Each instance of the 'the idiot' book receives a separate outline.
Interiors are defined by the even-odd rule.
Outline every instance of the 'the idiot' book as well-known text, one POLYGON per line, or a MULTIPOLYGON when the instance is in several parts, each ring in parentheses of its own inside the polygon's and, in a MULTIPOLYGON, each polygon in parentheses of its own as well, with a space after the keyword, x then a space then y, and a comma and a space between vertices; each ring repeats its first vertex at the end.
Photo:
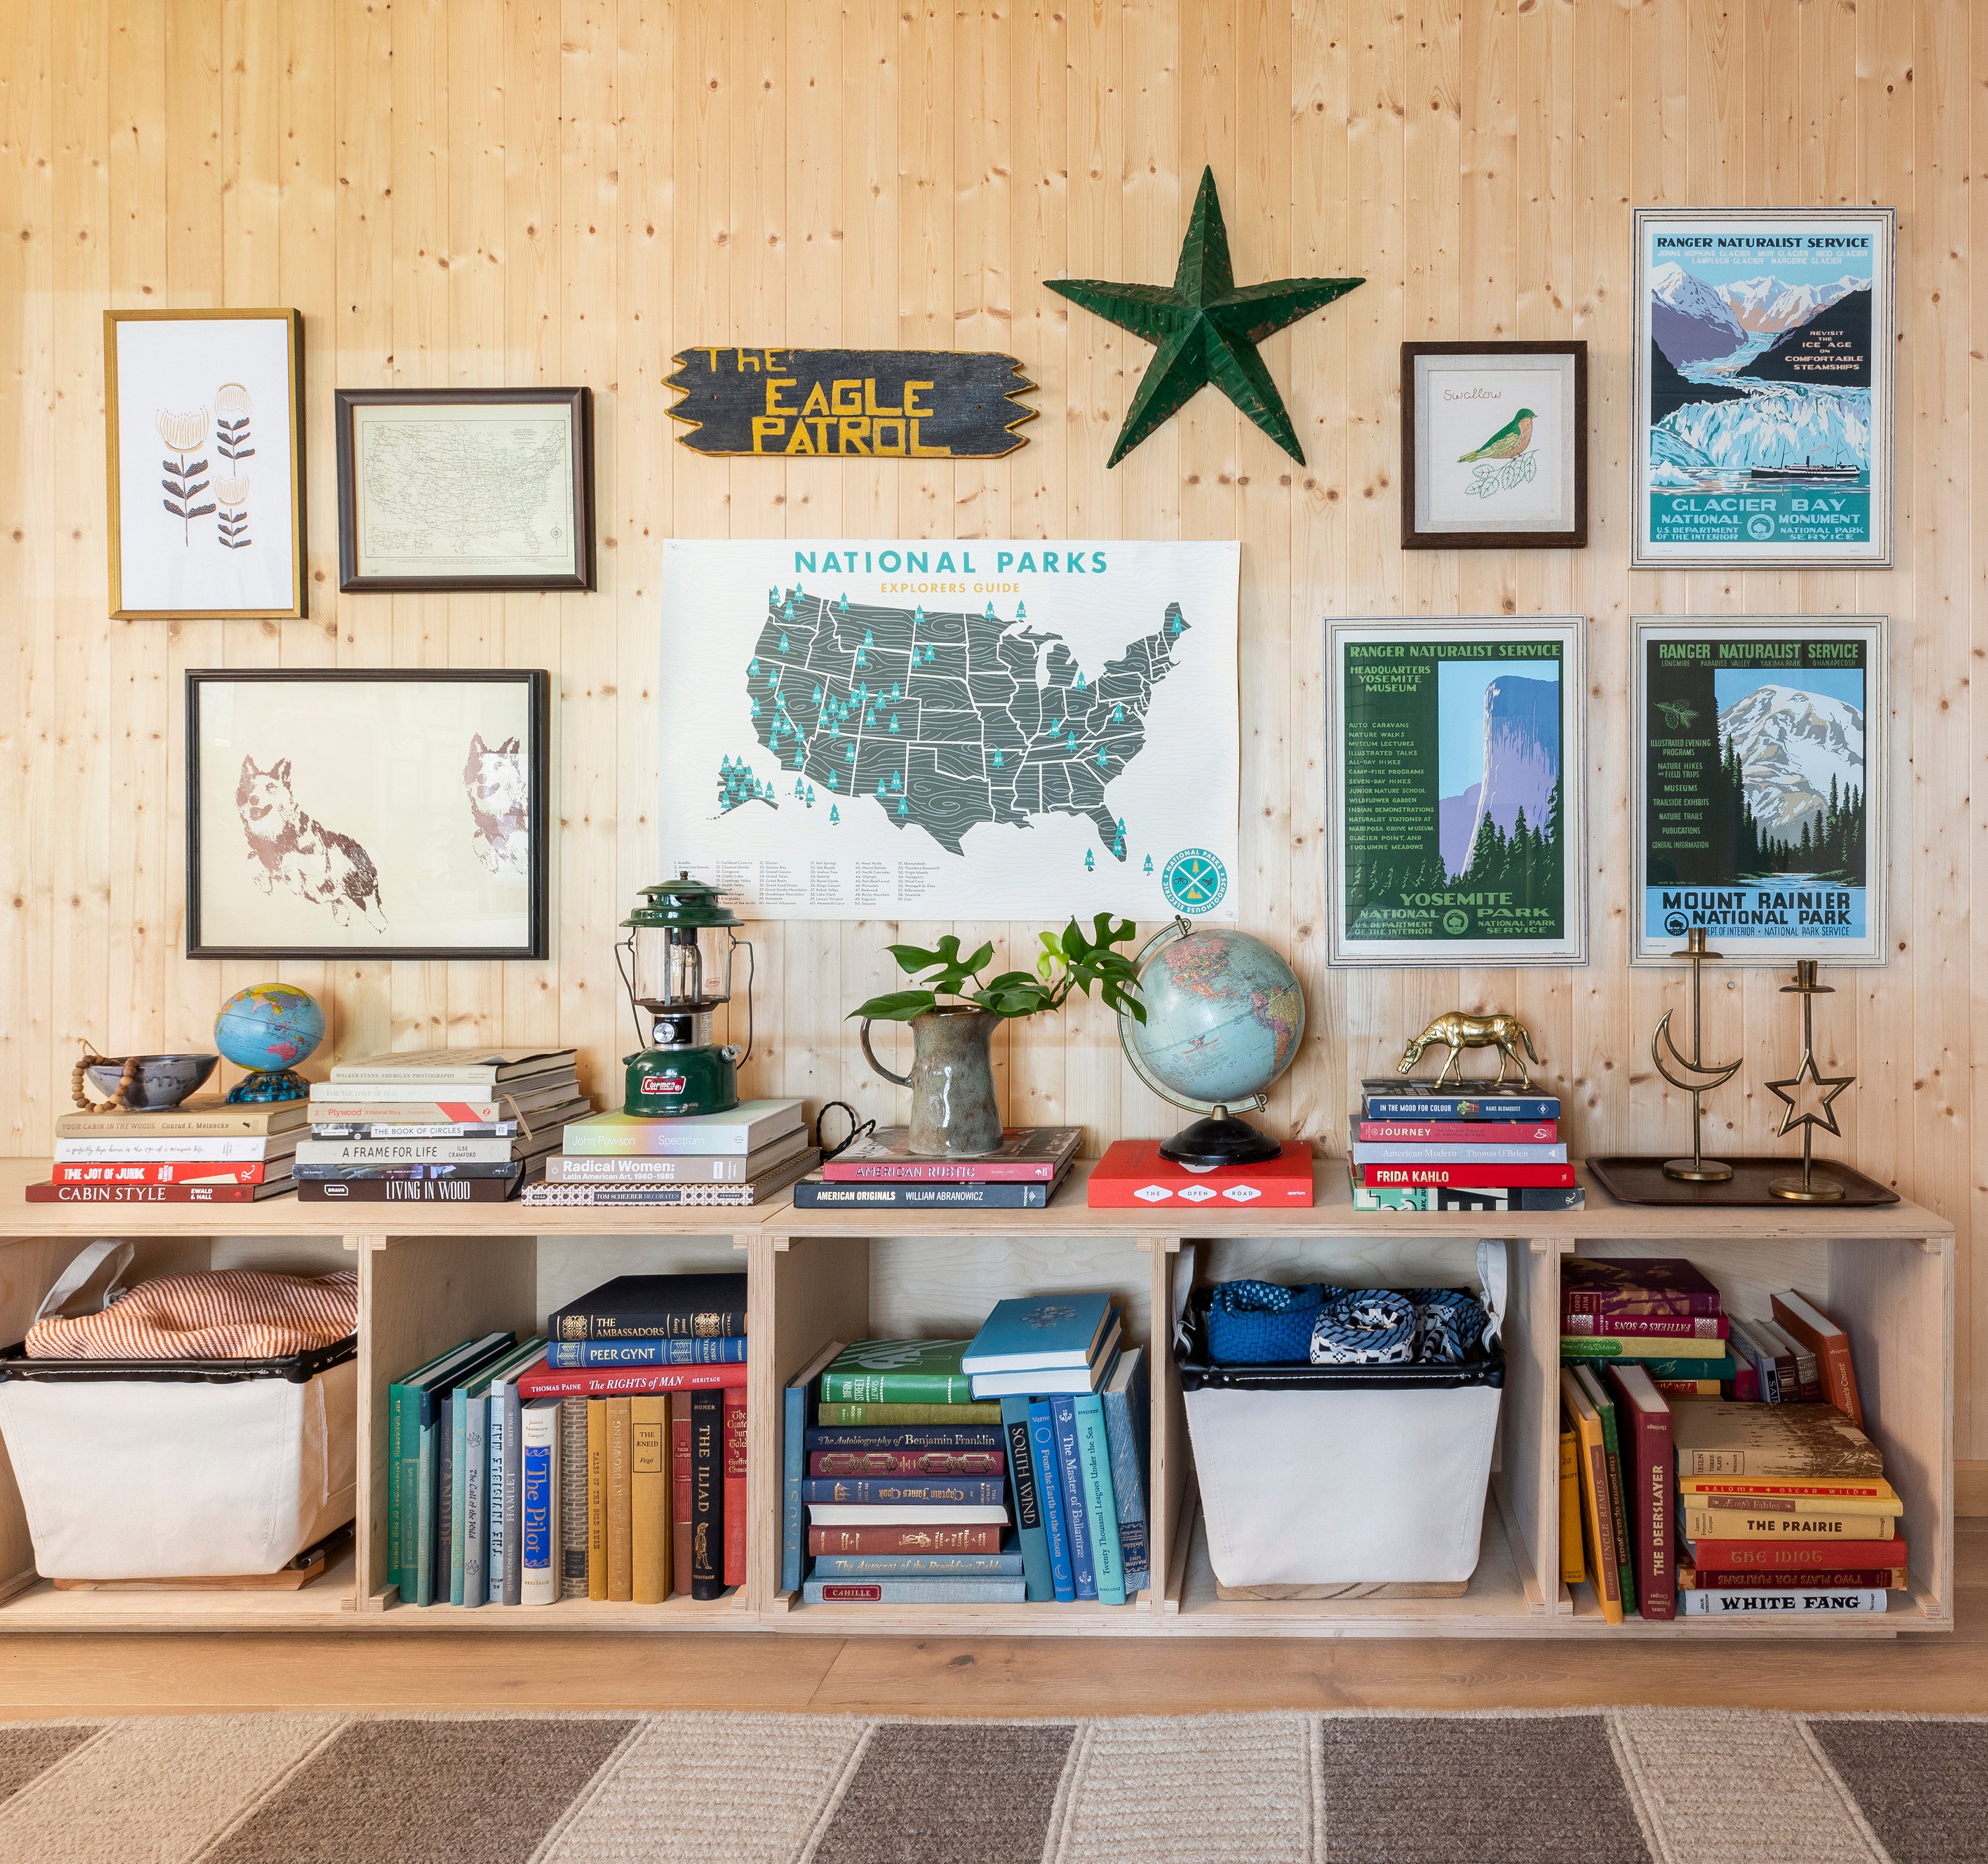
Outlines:
POLYGON ((1157 1141, 1121 1140, 1111 1144, 1092 1172, 1087 1185, 1090 1207, 1132 1208, 1185 1204, 1192 1207, 1220 1202, 1240 1207, 1304 1207, 1313 1205, 1313 1160, 1308 1146, 1296 1142, 1283 1142, 1278 1157, 1259 1165, 1228 1167, 1195 1172, 1161 1158, 1157 1141))

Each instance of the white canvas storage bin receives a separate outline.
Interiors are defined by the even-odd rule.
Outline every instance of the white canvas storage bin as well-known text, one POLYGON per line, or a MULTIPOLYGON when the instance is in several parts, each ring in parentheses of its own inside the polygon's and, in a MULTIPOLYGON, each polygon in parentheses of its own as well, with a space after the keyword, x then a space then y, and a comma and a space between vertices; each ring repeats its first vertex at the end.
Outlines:
MULTIPOLYGON (((89 1579, 245 1575, 273 1572, 355 1516, 357 1366, 356 1336, 309 1352, 265 1359, 29 1359, 19 1344, 0 1351, 0 1431, 21 1496, 39 1572, 45 1578, 89 1579)), ((67 1278, 49 1296, 54 1305, 77 1284, 67 1278)))
POLYGON ((1496 1444, 1504 1363, 1499 1339, 1506 1281, 1504 1245, 1483 1242, 1478 1249, 1479 1282, 1489 1322, 1479 1354, 1459 1364, 1391 1366, 1215 1365, 1206 1356, 1208 1289, 1195 1290, 1176 1333, 1175 1352, 1197 1471, 1210 1562, 1219 1582, 1232 1586, 1467 1581, 1477 1564, 1483 1517, 1496 1444))

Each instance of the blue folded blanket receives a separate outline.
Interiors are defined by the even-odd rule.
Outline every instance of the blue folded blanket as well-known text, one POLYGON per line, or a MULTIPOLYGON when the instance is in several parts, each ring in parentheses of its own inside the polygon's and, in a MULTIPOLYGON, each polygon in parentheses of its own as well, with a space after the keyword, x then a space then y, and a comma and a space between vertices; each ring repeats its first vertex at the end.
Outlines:
POLYGON ((1482 1305, 1470 1295, 1454 1289, 1349 1290, 1317 1283, 1293 1288, 1247 1278, 1217 1285, 1211 1296, 1209 1320, 1209 1352, 1216 1363, 1260 1364, 1307 1361, 1317 1364, 1459 1363, 1478 1349, 1487 1322, 1482 1305))

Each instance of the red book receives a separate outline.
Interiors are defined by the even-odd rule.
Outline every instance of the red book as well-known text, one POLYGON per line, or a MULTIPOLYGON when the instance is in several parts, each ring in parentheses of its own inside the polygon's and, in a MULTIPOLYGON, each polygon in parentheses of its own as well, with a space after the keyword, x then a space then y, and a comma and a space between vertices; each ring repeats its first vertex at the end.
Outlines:
POLYGON ((916 1553, 923 1555, 999 1552, 1006 1528, 1001 1525, 914 1526, 911 1525, 809 1526, 807 1549, 810 1555, 916 1553))
POLYGON ((635 1367, 554 1369, 541 1365, 521 1376, 517 1383, 522 1400, 575 1396, 606 1397, 746 1386, 747 1366, 740 1363, 678 1367, 635 1367))
POLYGON ((1616 1398, 1618 1426, 1623 1432, 1624 1487, 1629 1512, 1641 1614, 1646 1621, 1675 1619, 1676 1578, 1672 1546, 1676 1533, 1675 1474, 1669 1406, 1641 1365, 1608 1363, 1606 1369, 1616 1398))
POLYGON ((1111 1145, 1093 1170, 1087 1185, 1090 1207, 1134 1209, 1183 1205, 1192 1209, 1219 1204, 1241 1207, 1308 1207, 1313 1204, 1314 1161, 1308 1146, 1297 1142, 1283 1142, 1277 1157, 1259 1164, 1195 1172, 1160 1157, 1158 1141, 1121 1140, 1111 1145))
POLYGON ((887 1451, 815 1451, 809 1454, 807 1473, 810 1477, 847 1476, 886 1476, 911 1474, 999 1476, 1006 1472, 1005 1454, 999 1451, 950 1451, 909 1450, 887 1451))
POLYGON ((1564 1259, 1560 1268, 1563 1312, 1602 1315, 1719 1315, 1723 1309, 1719 1290, 1689 1260, 1682 1258, 1585 1258, 1571 1257, 1564 1259))
POLYGON ((1854 1545, 1855 1557, 1871 1568, 1904 1569, 1908 1565, 1906 1544, 1901 1537, 1887 1540, 1841 1543, 1701 1538, 1687 1544, 1691 1562, 1699 1574, 1729 1573, 1745 1575, 1749 1582, 1773 1582, 1763 1576, 1784 1573, 1833 1572, 1841 1567, 1848 1547, 1854 1545))
POLYGON ((1487 1189, 1532 1187, 1570 1188, 1577 1182, 1571 1164, 1510 1165, 1447 1163, 1428 1164, 1368 1164, 1356 1167, 1362 1184, 1372 1188, 1428 1186, 1487 1189))
POLYGON ((1564 1312, 1561 1331, 1567 1335, 1611 1337, 1723 1339, 1728 1338, 1728 1322, 1723 1315, 1665 1316, 1620 1315, 1598 1315, 1583 1312, 1564 1312))
POLYGON ((694 1451, 690 1396, 686 1393, 671 1396, 669 1403, 671 1487, 670 1518, 672 1538, 672 1596, 688 1596, 691 1587, 691 1516, 694 1451))
POLYGON ((1558 1121, 1439 1120, 1422 1122, 1387 1119, 1362 1119, 1357 1123, 1355 1137, 1361 1141, 1455 1143, 1554 1143, 1559 1140, 1558 1121))
POLYGON ((49 1181, 29 1184, 24 1187, 24 1201, 117 1204, 246 1204, 268 1197, 292 1193, 296 1187, 287 1177, 276 1184, 69 1184, 49 1181))
POLYGON ((1861 1429, 1864 1422, 1848 1333, 1807 1298, 1794 1291, 1771 1295, 1772 1313, 1777 1324, 1816 1357, 1824 1398, 1861 1429))
MULTIPOLYGON (((270 1167, 267 1160, 236 1163, 58 1163, 52 1167, 51 1182, 56 1185, 164 1185, 201 1184, 258 1184, 265 1182, 270 1167)), ((284 1177, 288 1177, 286 1161, 279 1161, 284 1177)))
POLYGON ((1679 1555, 1679 1588, 1682 1590, 1737 1590, 1754 1589, 1781 1590, 1906 1590, 1909 1578, 1904 1569, 1875 1569, 1807 1572, 1743 1572, 1704 1570, 1691 1565, 1689 1554, 1681 1551, 1679 1555))
POLYGON ((723 1579, 725 1586, 742 1585, 746 1582, 748 1519, 746 1394, 742 1386, 733 1386, 724 1391, 724 1536, 723 1579))

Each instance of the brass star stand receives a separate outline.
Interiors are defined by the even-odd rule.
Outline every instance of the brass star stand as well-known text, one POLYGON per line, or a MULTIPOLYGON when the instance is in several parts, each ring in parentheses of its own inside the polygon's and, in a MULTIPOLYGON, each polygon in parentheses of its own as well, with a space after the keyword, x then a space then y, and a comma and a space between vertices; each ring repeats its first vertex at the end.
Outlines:
POLYGON ((1820 1203, 1842 1200, 1845 1194, 1844 1185, 1831 1178, 1814 1177, 1812 1155, 1813 1132, 1819 1126, 1832 1135, 1841 1136, 1841 1130, 1832 1109, 1832 1102, 1854 1082, 1855 1077, 1822 1077, 1817 1069, 1813 1048, 1813 998, 1816 994, 1834 994, 1832 988, 1817 982, 1817 961, 1805 959, 1797 961, 1795 983, 1782 988, 1782 994, 1798 994, 1803 1000, 1803 1051, 1796 1076, 1765 1084, 1787 1106, 1777 1136, 1784 1136, 1797 1124, 1804 1129, 1801 1176, 1774 1178, 1768 1187, 1771 1196, 1787 1201, 1820 1203), (1797 1113, 1796 1096, 1805 1082, 1824 1090, 1819 1112, 1797 1113))
POLYGON ((1668 1178, 1693 1183, 1723 1183, 1733 1178, 1732 1166, 1719 1160, 1705 1160, 1702 1150, 1702 1095, 1725 1085, 1743 1065, 1743 1056, 1727 1065, 1706 1065, 1702 1059, 1702 974, 1704 963, 1719 961, 1721 954, 1707 949, 1704 929, 1695 927, 1688 932, 1686 948, 1671 954, 1692 964, 1691 1008, 1693 1051, 1688 1059, 1679 1053, 1669 1028, 1673 1011, 1667 1009, 1653 1032, 1650 1046, 1653 1065, 1667 1082, 1692 1097, 1692 1157, 1665 1160, 1662 1169, 1668 1178), (1681 1079, 1666 1065, 1662 1048, 1668 1048, 1671 1057, 1688 1078, 1681 1079))

